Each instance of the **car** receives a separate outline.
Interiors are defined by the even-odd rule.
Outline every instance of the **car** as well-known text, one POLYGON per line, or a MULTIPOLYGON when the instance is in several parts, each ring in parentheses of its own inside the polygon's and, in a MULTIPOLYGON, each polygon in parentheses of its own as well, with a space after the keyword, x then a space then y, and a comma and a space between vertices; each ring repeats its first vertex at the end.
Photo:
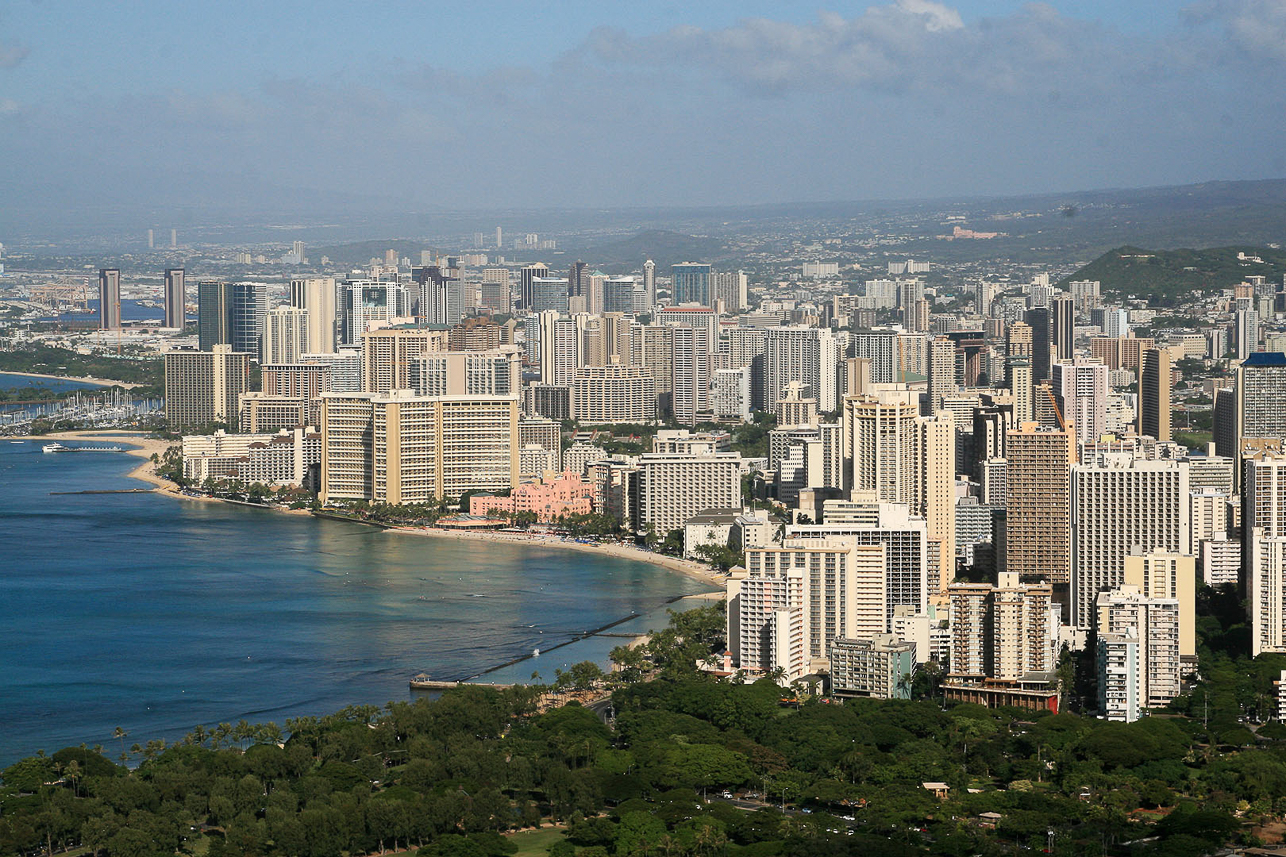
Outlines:
POLYGON ((729 799, 733 798, 733 794, 729 791, 724 791, 720 794, 720 798, 729 799))

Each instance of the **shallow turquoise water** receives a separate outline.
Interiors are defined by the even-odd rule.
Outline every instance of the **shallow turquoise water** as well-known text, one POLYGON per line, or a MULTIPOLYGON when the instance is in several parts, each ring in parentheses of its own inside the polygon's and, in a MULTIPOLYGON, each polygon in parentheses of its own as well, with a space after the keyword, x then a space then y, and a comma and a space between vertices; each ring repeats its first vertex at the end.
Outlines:
POLYGON ((179 737, 198 723, 275 720, 333 711, 345 705, 409 698, 407 679, 423 670, 440 679, 462 679, 541 647, 548 653, 489 677, 496 681, 526 680, 534 668, 550 679, 555 668, 589 658, 602 660, 619 638, 593 638, 549 653, 555 644, 633 613, 645 617, 613 631, 643 631, 663 624, 667 599, 708 590, 702 583, 650 564, 554 549, 397 535, 358 525, 144 494, 50 496, 50 492, 140 487, 124 475, 138 460, 121 453, 43 455, 37 443, 0 441, 0 766, 29 753, 82 743, 109 745, 116 725, 131 732, 129 741, 179 737))

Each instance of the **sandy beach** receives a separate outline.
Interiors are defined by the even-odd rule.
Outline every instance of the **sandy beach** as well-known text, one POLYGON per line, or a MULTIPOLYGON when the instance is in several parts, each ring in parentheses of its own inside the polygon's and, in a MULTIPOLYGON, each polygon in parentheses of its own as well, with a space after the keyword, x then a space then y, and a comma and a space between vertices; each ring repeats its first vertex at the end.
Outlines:
POLYGON ((91 376, 66 376, 6 370, 0 370, 0 374, 3 374, 40 379, 61 380, 92 384, 106 387, 117 386, 127 389, 133 389, 140 386, 140 384, 107 379, 96 378, 91 376))
MULTIPOLYGON (((436 528, 407 528, 390 528, 384 532, 425 537, 520 544, 606 555, 647 563, 674 570, 699 580, 719 591, 724 590, 726 577, 716 573, 702 563, 655 553, 632 545, 581 543, 542 533, 520 533, 459 531, 436 528)), ((43 435, 10 438, 36 441, 61 440, 108 442, 127 447, 127 453, 143 460, 126 475, 153 486, 155 493, 180 499, 202 502, 226 502, 218 498, 191 495, 180 492, 177 485, 157 476, 151 458, 153 454, 162 456, 168 448, 178 442, 162 440, 136 433, 86 430, 58 432, 43 435)), ((311 511, 274 508, 269 510, 297 515, 311 515, 311 511)), ((696 595, 702 599, 709 595, 696 595)))
MULTIPOLYGON (((694 561, 662 555, 631 545, 583 543, 541 533, 523 533, 456 531, 437 528, 393 528, 386 531, 391 534, 401 534, 461 540, 500 542, 570 550, 606 555, 652 564, 674 570, 700 580, 719 590, 723 590, 726 578, 714 572, 706 565, 694 561)), ((692 597, 708 597, 706 594, 692 597)))

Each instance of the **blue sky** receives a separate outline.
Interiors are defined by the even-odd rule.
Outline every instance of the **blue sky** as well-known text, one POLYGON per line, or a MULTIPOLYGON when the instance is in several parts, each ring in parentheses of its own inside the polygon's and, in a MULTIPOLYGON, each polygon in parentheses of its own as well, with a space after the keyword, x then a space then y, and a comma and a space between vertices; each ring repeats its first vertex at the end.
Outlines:
POLYGON ((735 203, 1036 192, 1286 176, 1281 144, 1286 117, 1286 7, 1284 0, 1018 3, 981 0, 814 3, 711 0, 702 3, 586 2, 539 3, 123 2, 12 0, 0 9, 0 191, 16 200, 107 197, 160 209, 187 200, 301 191, 399 199, 409 206, 463 208, 735 203))

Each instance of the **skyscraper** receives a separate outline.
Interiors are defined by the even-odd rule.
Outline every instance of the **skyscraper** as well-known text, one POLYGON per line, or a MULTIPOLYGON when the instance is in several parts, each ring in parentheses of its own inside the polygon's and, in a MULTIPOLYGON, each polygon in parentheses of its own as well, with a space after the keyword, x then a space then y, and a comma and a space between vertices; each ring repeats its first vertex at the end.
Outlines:
POLYGON ((1076 461, 1075 433, 1071 430, 1040 427, 1033 421, 1007 433, 1005 560, 1006 571, 1017 573, 1022 580, 1029 582, 1044 580, 1061 588, 1064 600, 1071 573, 1070 486, 1071 467, 1076 461))
POLYGON ((687 303, 694 303, 704 306, 710 306, 711 290, 710 292, 711 269, 710 264, 688 262, 672 265, 672 303, 676 305, 687 303))
POLYGON ((229 284, 219 281, 200 281, 198 285, 198 327, 199 347, 202 352, 211 351, 216 344, 230 344, 232 340, 232 298, 229 284))
POLYGON ((234 351, 247 353, 259 358, 268 305, 268 298, 265 285, 260 283, 240 282, 231 285, 231 342, 234 351))
POLYGON ((205 426, 214 423, 224 423, 232 432, 237 430, 239 396, 248 390, 250 354, 233 352, 227 343, 215 343, 209 352, 186 349, 173 350, 164 354, 165 378, 165 407, 166 419, 172 429, 205 426))
POLYGON ((341 284, 339 293, 340 299, 340 314, 341 342, 345 345, 357 345, 371 322, 387 323, 396 318, 409 318, 411 311, 411 302, 406 287, 396 282, 375 282, 368 280, 349 280, 341 284))
POLYGON ((99 328, 103 330, 115 330, 121 328, 121 312, 120 271, 116 269, 100 269, 99 276, 99 328))
POLYGON ((308 310, 308 346, 306 352, 312 354, 334 353, 337 337, 336 286, 333 278, 323 277, 319 278, 298 278, 290 280, 290 305, 295 308, 308 310))
POLYGON ((1097 442, 1107 428, 1108 372, 1107 367, 1100 363, 1081 360, 1056 362, 1052 367, 1052 388, 1065 421, 1074 427, 1077 438, 1082 443, 1097 442))
POLYGON ((548 277, 549 267, 543 263, 534 263, 522 267, 519 272, 519 295, 522 308, 530 313, 539 312, 533 308, 533 279, 548 277))
MULTIPOLYGON (((1099 593, 1124 584, 1125 559, 1132 551, 1191 554, 1188 466, 1187 461, 1135 459, 1132 453, 1106 453, 1072 468, 1072 557, 1072 625, 1089 629, 1094 619, 1094 605, 1099 593)), ((1011 462, 1010 490, 1013 490, 1011 462)))
POLYGON ((675 420, 681 424, 692 425, 696 423, 698 414, 708 411, 711 354, 708 329, 704 327, 673 326, 673 359, 671 401, 675 420))
POLYGON ((300 362, 302 354, 307 353, 308 340, 308 310, 279 305, 266 313, 262 347, 262 362, 266 365, 295 364, 300 362))
POLYGON ((1234 458, 1239 458, 1244 441, 1255 439, 1286 439, 1286 352, 1259 352, 1249 355, 1237 369, 1235 395, 1236 426, 1235 449, 1220 452, 1234 458))
POLYGON ((1050 304, 1051 327, 1050 336, 1055 352, 1055 360, 1069 360, 1073 358, 1074 335, 1074 300, 1071 295, 1061 294, 1052 298, 1050 304))
POLYGON ((646 296, 646 302, 648 312, 656 303, 656 285, 655 264, 651 259, 647 259, 643 266, 643 283, 646 296))
POLYGON ((1139 399, 1138 434, 1152 437, 1159 441, 1168 441, 1172 440, 1171 425, 1171 355, 1167 349, 1149 349, 1144 354, 1139 380, 1139 399))
POLYGON ((164 327, 182 330, 186 324, 186 316, 185 312, 186 298, 185 269, 181 268, 170 268, 165 270, 164 277, 164 327))
POLYGON ((1049 307, 1035 307, 1026 312, 1025 321, 1031 330, 1031 361, 1033 385, 1050 379, 1051 324, 1049 307))
POLYGON ((567 293, 569 297, 587 296, 589 292, 589 273, 588 266, 583 260, 577 260, 570 266, 568 278, 568 288, 567 293))
POLYGON ((839 347, 831 330, 800 326, 768 328, 765 349, 765 395, 773 403, 779 399, 789 382, 798 381, 808 386, 812 398, 816 398, 820 412, 831 413, 839 409, 839 401, 837 393, 839 347))
POLYGON ((929 343, 929 369, 927 381, 927 406, 926 413, 932 414, 941 408, 943 397, 955 393, 958 388, 956 384, 956 364, 957 348, 955 342, 944 336, 937 336, 929 343))

